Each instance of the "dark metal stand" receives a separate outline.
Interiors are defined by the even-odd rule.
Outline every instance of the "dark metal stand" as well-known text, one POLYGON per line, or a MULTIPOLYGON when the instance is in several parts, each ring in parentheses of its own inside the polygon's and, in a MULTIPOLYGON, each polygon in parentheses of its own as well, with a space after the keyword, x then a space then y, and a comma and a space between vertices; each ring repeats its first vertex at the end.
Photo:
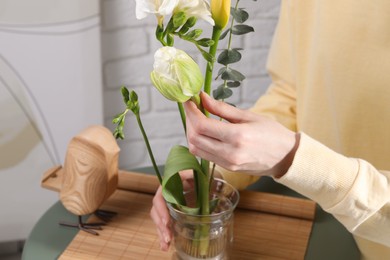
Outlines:
POLYGON ((105 222, 109 222, 113 217, 117 215, 117 213, 112 211, 104 210, 97 210, 94 212, 95 216, 96 216, 100 219, 105 222))
POLYGON ((95 215, 104 222, 90 223, 84 223, 82 220, 82 216, 78 216, 78 223, 74 224, 76 223, 59 222, 60 225, 64 226, 77 228, 93 235, 99 235, 99 233, 93 230, 102 230, 101 226, 106 225, 106 222, 110 221, 112 217, 113 217, 118 214, 115 212, 103 210, 98 210, 94 212, 95 215))

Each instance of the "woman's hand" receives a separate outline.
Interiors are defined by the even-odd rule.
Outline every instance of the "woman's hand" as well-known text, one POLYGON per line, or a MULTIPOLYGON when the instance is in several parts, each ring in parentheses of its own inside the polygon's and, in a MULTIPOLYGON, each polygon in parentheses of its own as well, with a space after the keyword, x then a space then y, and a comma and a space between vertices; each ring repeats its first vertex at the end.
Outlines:
MULTIPOLYGON (((167 251, 169 247, 170 243, 172 239, 172 235, 170 223, 170 215, 165 201, 162 195, 162 189, 160 185, 153 199, 153 205, 151 210, 150 215, 157 228, 157 232, 160 240, 160 247, 163 251, 167 251)), ((193 174, 191 170, 187 170, 180 173, 181 178, 182 178, 184 190, 194 185, 193 180, 193 174)))
POLYGON ((284 174, 290 166, 294 157, 299 141, 299 135, 291 131, 275 121, 260 115, 245 110, 241 110, 222 102, 214 100, 204 93, 201 93, 201 99, 204 108, 211 113, 226 120, 222 121, 204 116, 194 103, 189 101, 184 104, 187 117, 187 136, 190 152, 204 159, 215 162, 218 165, 229 170, 242 172, 254 175, 272 175, 278 177, 284 174))
MULTIPOLYGON (((203 93, 201 95, 203 107, 211 113, 226 120, 222 122, 216 119, 205 117, 197 108, 194 103, 189 101, 185 103, 185 108, 187 116, 187 135, 190 151, 195 155, 207 160, 214 162, 222 167, 232 171, 238 171, 248 173, 254 175, 272 175, 278 177, 282 175, 287 171, 291 164, 299 142, 299 136, 276 122, 263 116, 258 115, 251 112, 238 109, 222 102, 216 101, 203 93)), ((150 215, 156 225, 158 235, 160 239, 160 248, 165 251, 168 250, 172 237, 170 222, 170 216, 160 187, 155 194, 150 215)), ((184 188, 193 186, 193 176, 192 171, 186 171, 179 173, 183 181, 184 188)))

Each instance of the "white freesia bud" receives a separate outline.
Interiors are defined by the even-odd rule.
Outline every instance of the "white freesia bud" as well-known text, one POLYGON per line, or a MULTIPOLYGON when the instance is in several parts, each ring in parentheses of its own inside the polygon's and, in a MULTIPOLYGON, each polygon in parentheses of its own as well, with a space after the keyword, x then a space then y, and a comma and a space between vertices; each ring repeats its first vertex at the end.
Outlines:
POLYGON ((203 85, 203 77, 198 65, 188 54, 181 50, 171 47, 163 47, 155 52, 154 70, 151 73, 151 79, 154 85, 164 97, 170 100, 180 102, 184 102, 188 100, 193 96, 199 93, 203 85))
POLYGON ((136 0, 136 17, 137 19, 141 19, 145 18, 148 14, 155 14, 160 22, 164 16, 170 15, 172 14, 179 1, 180 0, 136 0))
POLYGON ((185 13, 187 17, 195 17, 199 19, 202 19, 206 21, 212 25, 214 25, 214 21, 212 17, 211 16, 210 6, 207 0, 179 0, 177 5, 174 11, 174 13, 179 12, 183 12, 185 13))

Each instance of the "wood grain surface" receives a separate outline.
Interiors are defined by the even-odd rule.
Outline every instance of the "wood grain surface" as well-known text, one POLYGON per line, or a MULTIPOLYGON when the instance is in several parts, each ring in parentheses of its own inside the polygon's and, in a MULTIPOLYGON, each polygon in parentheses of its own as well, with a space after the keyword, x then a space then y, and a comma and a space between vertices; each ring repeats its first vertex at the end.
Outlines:
MULTIPOLYGON (((99 231, 100 236, 94 236, 84 232, 79 232, 63 253, 59 259, 166 259, 172 259, 172 251, 164 252, 159 249, 159 242, 154 223, 149 216, 153 195, 159 185, 156 177, 140 173, 120 171, 119 176, 118 189, 100 208, 118 212, 116 217, 99 231)), ((234 245, 231 259, 249 260, 254 259, 304 259, 306 249, 312 226, 315 209, 315 203, 308 200, 267 193, 251 191, 240 191, 240 202, 235 212, 234 221, 234 245)), ((54 190, 61 188, 53 179, 61 179, 61 174, 53 169, 55 177, 51 177, 50 172, 46 173, 41 186, 54 190)), ((95 217, 91 216, 88 221, 96 221, 95 217)))

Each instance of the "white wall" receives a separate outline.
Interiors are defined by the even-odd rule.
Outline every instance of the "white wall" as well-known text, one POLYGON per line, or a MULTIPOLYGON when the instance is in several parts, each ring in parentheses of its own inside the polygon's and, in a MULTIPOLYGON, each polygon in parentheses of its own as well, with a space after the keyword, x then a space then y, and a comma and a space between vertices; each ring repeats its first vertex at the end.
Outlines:
POLYGON ((68 141, 82 129, 91 124, 103 124, 100 43, 100 20, 98 0, 1 0, 0 5, 0 209, 0 241, 8 241, 26 238, 33 225, 49 206, 58 200, 58 194, 40 188, 40 180, 44 172, 52 166, 63 162, 68 141))
MULTIPOLYGON (((156 23, 155 17, 151 16, 144 20, 135 20, 135 1, 129 0, 103 0, 102 5, 102 47, 104 90, 104 107, 105 123, 107 127, 113 128, 111 121, 112 117, 123 109, 122 99, 119 90, 122 84, 136 90, 140 97, 142 116, 146 130, 155 153, 157 162, 163 164, 171 146, 178 143, 185 144, 183 132, 175 103, 164 100, 161 96, 152 86, 148 75, 152 69, 153 55, 156 49, 160 47, 154 36, 156 23)), ((227 101, 234 103, 239 107, 246 108, 250 107, 265 90, 270 82, 265 70, 265 64, 270 44, 279 13, 280 0, 266 0, 256 1, 244 0, 239 2, 250 14, 250 19, 247 23, 255 27, 255 32, 247 35, 239 40, 235 40, 235 47, 241 47, 245 49, 242 60, 237 68, 244 73, 247 77, 242 86, 232 99, 227 101)), ((126 140, 120 142, 121 150, 120 164, 122 168, 131 168, 147 166, 151 165, 141 136, 133 117, 129 117, 125 130, 126 140)), ((178 45, 193 54, 195 59, 202 60, 197 51, 184 44, 178 45)))

